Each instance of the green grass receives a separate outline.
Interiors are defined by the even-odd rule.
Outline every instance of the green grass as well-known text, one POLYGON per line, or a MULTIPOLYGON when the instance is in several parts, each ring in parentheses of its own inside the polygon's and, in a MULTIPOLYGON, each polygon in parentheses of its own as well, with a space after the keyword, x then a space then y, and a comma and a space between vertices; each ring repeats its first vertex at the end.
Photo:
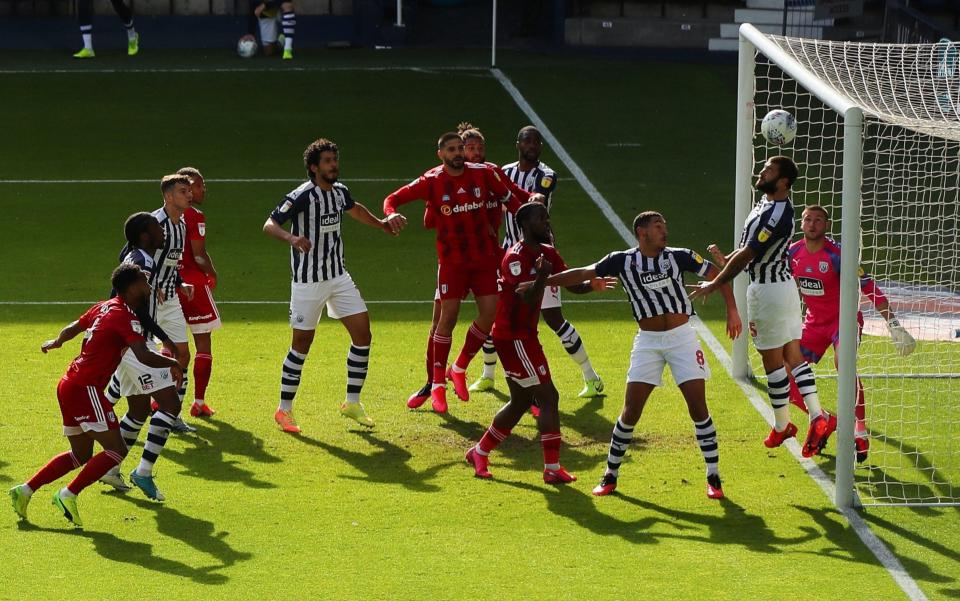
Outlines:
MULTIPOLYGON (((220 413, 193 437, 173 437, 158 465, 158 481, 169 500, 163 506, 147 502, 137 492, 117 496, 96 485, 80 497, 86 531, 72 532, 47 502, 52 486, 33 499, 30 524, 18 524, 10 511, 0 522, 0 599, 120 598, 351 599, 601 598, 741 599, 804 594, 812 585, 854 598, 897 599, 904 595, 811 479, 786 452, 769 452, 759 444, 767 428, 711 354, 710 404, 719 432, 727 502, 706 502, 701 461, 681 398, 668 379, 650 402, 623 470, 620 495, 598 500, 588 494, 603 468, 610 429, 619 411, 634 324, 625 303, 565 304, 609 390, 604 400, 577 400, 578 373, 550 332, 542 336, 562 398, 563 462, 581 481, 561 489, 542 484, 534 423, 527 417, 493 458, 494 482, 473 480, 461 454, 481 435, 504 396, 480 393, 445 417, 404 409, 405 396, 420 385, 429 304, 371 304, 374 346, 363 400, 378 426, 366 433, 338 416, 347 338, 340 324, 321 322, 297 400, 303 437, 282 435, 272 422, 280 363, 290 340, 285 305, 222 305, 225 329, 215 335, 214 377, 207 396, 220 413)), ((3 75, 0 88, 8 102, 0 179, 155 178, 188 162, 211 178, 301 177, 301 149, 318 134, 332 137, 343 147, 342 176, 357 198, 375 210, 398 182, 351 182, 351 178, 412 178, 433 163, 432 139, 465 118, 486 131, 490 160, 512 161, 512 136, 526 120, 494 80, 483 72, 278 71, 269 72, 3 75)), ((666 212, 673 244, 702 247, 731 238, 734 69, 729 67, 511 56, 506 71, 625 221, 643 207, 666 212), (711 137, 677 125, 690 114, 702 115, 711 137)), ((0 300, 89 301, 102 297, 120 245, 120 225, 130 212, 160 206, 156 184, 0 185, 7 224, 0 245, 4 263, 0 300)), ((85 307, 1 305, 0 484, 12 487, 63 447, 53 389, 77 345, 43 356, 37 347, 85 307)), ((288 300, 287 250, 259 232, 264 218, 293 183, 209 183, 209 247, 221 274, 218 300, 288 300)), ((932 599, 960 597, 957 510, 872 508, 864 516, 932 599)), ((435 266, 429 234, 414 224, 398 240, 346 223, 346 261, 367 300, 430 300, 435 266)), ((544 158, 561 176, 553 217, 562 253, 570 264, 589 263, 624 244, 548 148, 544 158)), ((378 56, 360 53, 298 58, 304 66, 371 65, 378 56)), ((390 57, 405 64, 450 63, 451 58, 407 53, 390 57)), ((700 313, 721 338, 720 307, 714 301, 700 313)), ((43 54, 32 64, 58 68, 71 64, 43 54)), ((160 67, 185 57, 170 55, 147 62, 160 67)), ((216 55, 200 66, 237 65, 216 55)), ((832 474, 830 453, 816 461, 832 474)))

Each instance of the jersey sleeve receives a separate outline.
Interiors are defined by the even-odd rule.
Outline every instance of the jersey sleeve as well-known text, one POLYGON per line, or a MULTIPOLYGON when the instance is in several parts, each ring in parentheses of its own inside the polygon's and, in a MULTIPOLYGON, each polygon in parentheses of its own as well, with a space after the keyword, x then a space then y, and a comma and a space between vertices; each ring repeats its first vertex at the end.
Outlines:
POLYGON ((522 191, 524 198, 522 199, 512 191, 508 184, 509 178, 500 175, 499 170, 488 167, 484 169, 485 182, 489 189, 501 204, 505 205, 507 209, 510 213, 515 213, 520 207, 522 203, 529 199, 529 193, 522 191))
POLYGON ((282 200, 270 214, 270 218, 281 225, 297 215, 305 209, 309 203, 309 193, 305 192, 294 198, 288 195, 282 200))
POLYGON ((540 193, 549 199, 556 188, 557 182, 557 178, 555 173, 551 171, 547 171, 535 182, 534 191, 540 193))
POLYGON ((673 254, 681 270, 693 273, 701 277, 705 277, 712 264, 697 253, 690 249, 682 248, 674 250, 673 254))
POLYGON ((551 253, 550 260, 553 265, 552 273, 556 274, 569 269, 567 265, 555 248, 551 247, 551 253))
POLYGON ((778 241, 789 235, 792 217, 781 213, 778 218, 774 207, 763 212, 760 217, 759 222, 751 237, 746 241, 746 246, 750 247, 758 255, 763 254, 778 241))
POLYGON ((116 313, 109 321, 109 325, 110 329, 117 333, 122 340, 128 346, 137 342, 144 342, 145 339, 143 327, 137 316, 129 313, 126 309, 121 310, 115 309, 111 309, 116 313))
POLYGON ((205 240, 205 217, 201 212, 194 210, 189 210, 185 214, 184 212, 186 229, 187 239, 191 241, 196 240, 205 240), (185 217, 190 214, 190 217, 185 217))
POLYGON ((508 252, 504 257, 501 263, 501 268, 500 272, 501 278, 505 284, 515 286, 519 281, 524 272, 528 270, 528 267, 524 265, 523 257, 519 253, 508 252))
POLYGON ((619 252, 609 254, 595 264, 594 269, 597 275, 601 277, 618 277, 624 272, 625 253, 619 252))
POLYGON ((84 330, 89 329, 100 313, 102 303, 97 303, 81 315, 77 320, 77 324, 84 330))
POLYGON ((356 205, 356 204, 349 190, 346 186, 341 185, 341 189, 343 193, 344 197, 344 203, 343 210, 346 211, 353 209, 356 205))
POLYGON ((420 176, 419 178, 393 192, 386 197, 383 204, 383 211, 385 215, 396 213, 398 207, 416 200, 427 200, 429 189, 429 182, 425 176, 420 176))
POLYGON ((884 304, 888 303, 888 299, 872 277, 861 267, 858 270, 858 274, 861 292, 868 297, 873 305, 884 304))

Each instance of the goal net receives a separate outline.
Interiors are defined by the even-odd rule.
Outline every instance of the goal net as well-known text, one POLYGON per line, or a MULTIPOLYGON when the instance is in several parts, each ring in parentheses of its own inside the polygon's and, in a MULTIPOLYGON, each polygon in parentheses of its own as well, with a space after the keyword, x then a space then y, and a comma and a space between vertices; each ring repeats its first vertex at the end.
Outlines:
MULTIPOLYGON (((798 222, 804 206, 816 204, 826 207, 831 219, 830 235, 841 244, 851 242, 859 247, 859 264, 883 291, 899 321, 918 343, 914 352, 906 357, 898 355, 883 319, 866 295, 859 295, 864 325, 855 365, 864 387, 869 455, 857 466, 838 455, 853 453, 852 439, 839 437, 827 450, 836 449, 838 490, 846 468, 863 504, 960 504, 960 218, 960 46, 949 43, 910 45, 848 43, 769 36, 743 28, 741 35, 751 34, 747 51, 753 53, 752 162, 745 159, 755 175, 769 156, 785 153, 797 162, 801 175, 791 194, 797 213, 797 239, 802 239, 798 222), (783 147, 769 145, 759 133, 759 121, 769 111, 780 107, 794 114, 799 122, 795 140, 783 147), (851 227, 843 240, 842 202, 845 158, 860 156, 860 167, 850 199, 859 215, 859 228, 851 227), (845 113, 841 105, 857 108, 863 114, 857 148, 845 147, 845 113)), ((838 376, 831 348, 815 368, 825 408, 838 408, 838 376)), ((763 374, 757 353, 750 350, 752 372, 763 374)))

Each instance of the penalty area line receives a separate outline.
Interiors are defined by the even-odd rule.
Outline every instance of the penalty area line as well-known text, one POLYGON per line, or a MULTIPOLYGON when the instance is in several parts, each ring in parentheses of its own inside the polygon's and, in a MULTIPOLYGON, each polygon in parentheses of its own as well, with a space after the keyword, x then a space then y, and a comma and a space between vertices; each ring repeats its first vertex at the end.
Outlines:
MULTIPOLYGON (((492 68, 491 73, 530 121, 539 129, 545 141, 563 163, 627 245, 631 247, 636 244, 633 233, 619 217, 608 202, 593 184, 509 78, 497 68, 492 68)), ((861 540, 910 599, 914 601, 927 601, 926 596, 898 559, 876 535, 858 512, 851 508, 839 508, 841 513, 861 540)), ((772 410, 764 398, 746 381, 733 377, 731 358, 720 342, 700 319, 695 317, 690 322, 733 380, 745 394, 752 405, 771 427, 774 423, 772 410)), ((810 459, 802 458, 799 442, 792 438, 785 445, 811 478, 816 482, 832 502, 835 497, 835 486, 827 475, 810 459)))

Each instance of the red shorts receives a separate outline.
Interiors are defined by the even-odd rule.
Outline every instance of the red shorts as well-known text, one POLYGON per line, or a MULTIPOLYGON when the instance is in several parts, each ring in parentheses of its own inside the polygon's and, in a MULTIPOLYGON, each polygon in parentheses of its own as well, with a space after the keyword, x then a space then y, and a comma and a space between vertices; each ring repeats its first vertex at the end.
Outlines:
POLYGON ((94 386, 88 386, 75 384, 65 379, 61 379, 57 388, 57 396, 63 420, 63 431, 65 436, 72 436, 91 431, 96 432, 102 432, 119 428, 119 424, 112 406, 106 398, 103 391, 94 386))
POLYGON ((454 264, 440 264, 438 270, 438 287, 440 299, 464 299, 468 292, 472 292, 475 298, 498 294, 498 269, 496 264, 492 263, 485 265, 475 265, 460 263, 454 264))
POLYGON ((185 319, 191 332, 195 334, 208 333, 221 327, 221 320, 211 291, 206 282, 206 276, 202 274, 198 276, 183 277, 185 282, 194 286, 194 295, 192 300, 188 300, 185 294, 178 288, 178 294, 185 319))
POLYGON ((536 337, 522 340, 498 339, 492 339, 499 359, 507 376, 522 387, 527 388, 550 382, 551 378, 548 364, 541 345, 536 337))
MULTIPOLYGON (((834 346, 835 353, 839 346, 839 330, 835 327, 827 327, 808 325, 804 325, 800 342, 800 349, 802 354, 807 361, 814 364, 818 363, 830 346, 834 346)), ((862 332, 862 324, 858 333, 858 339, 862 332)))

